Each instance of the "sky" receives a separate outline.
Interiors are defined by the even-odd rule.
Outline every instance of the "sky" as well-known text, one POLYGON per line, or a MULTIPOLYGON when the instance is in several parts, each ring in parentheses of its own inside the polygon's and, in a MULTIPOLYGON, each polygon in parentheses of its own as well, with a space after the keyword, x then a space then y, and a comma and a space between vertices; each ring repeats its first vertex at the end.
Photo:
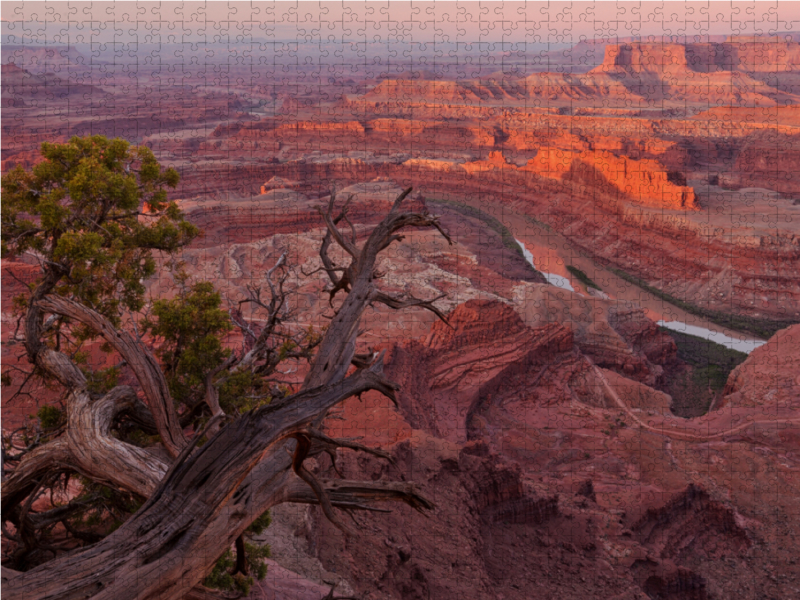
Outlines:
POLYGON ((237 44, 252 41, 294 41, 319 44, 350 42, 414 44, 490 43, 531 44, 573 44, 585 39, 672 35, 693 38, 705 35, 773 34, 800 30, 800 2, 476 2, 390 2, 1 2, 3 43, 92 44, 237 44))

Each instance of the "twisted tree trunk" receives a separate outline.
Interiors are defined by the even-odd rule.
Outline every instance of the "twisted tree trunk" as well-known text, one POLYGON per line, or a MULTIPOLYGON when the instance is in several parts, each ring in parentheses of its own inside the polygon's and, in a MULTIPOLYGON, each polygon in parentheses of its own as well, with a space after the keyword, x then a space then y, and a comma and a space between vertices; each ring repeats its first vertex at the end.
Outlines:
MULTIPOLYGON (((100 542, 74 555, 53 561, 10 580, 3 589, 13 597, 22 600, 52 598, 68 599, 86 598, 123 600, 141 598, 179 599, 200 582, 223 550, 237 538, 259 513, 246 511, 249 499, 258 498, 256 511, 292 499, 289 484, 295 479, 288 467, 289 459, 279 443, 300 432, 321 414, 350 396, 372 389, 391 394, 393 389, 380 375, 378 362, 373 369, 362 371, 337 384, 305 391, 246 415, 223 429, 207 443, 184 460, 175 463, 167 476, 142 509, 116 531, 100 542), (245 479, 259 462, 263 463, 256 482, 245 479)), ((341 501, 357 503, 358 496, 345 493, 341 501)))
POLYGON ((60 296, 49 295, 36 302, 39 309, 76 320, 97 332, 117 351, 134 373, 143 391, 163 445, 173 458, 187 444, 172 404, 172 400, 164 374, 151 352, 127 331, 117 329, 104 317, 90 308, 60 296))
POLYGON ((346 207, 338 217, 332 217, 333 199, 324 218, 329 231, 319 252, 335 289, 349 292, 321 342, 318 353, 300 392, 247 414, 219 430, 199 449, 184 439, 164 377, 153 356, 131 335, 115 330, 105 318, 85 306, 57 296, 35 292, 29 311, 27 335, 40 334, 43 311, 70 317, 98 331, 130 364, 143 390, 166 450, 161 454, 120 441, 109 433, 114 420, 124 411, 142 411, 132 388, 121 385, 97 400, 89 394, 85 377, 67 356, 33 340, 28 343, 28 356, 70 390, 67 404, 68 427, 65 435, 27 454, 3 485, 2 502, 4 513, 32 493, 42 475, 56 471, 76 471, 92 479, 148 497, 146 504, 116 531, 92 546, 19 574, 3 571, 3 592, 21 600, 66 599, 127 600, 151 598, 166 600, 209 595, 196 587, 220 556, 266 509, 283 502, 318 503, 335 523, 332 507, 366 511, 374 501, 402 501, 421 511, 434 506, 411 483, 336 481, 317 481, 302 465, 307 455, 337 446, 367 450, 354 443, 331 439, 314 429, 332 406, 366 390, 378 390, 393 399, 396 386, 382 377, 382 356, 372 360, 355 359, 355 343, 362 312, 375 301, 394 307, 421 306, 440 314, 429 301, 389 296, 376 290, 374 268, 378 254, 401 236, 394 233, 407 226, 438 227, 434 217, 398 211, 410 188, 399 197, 388 216, 376 228, 359 252, 354 231, 348 240, 335 225, 346 217, 346 207), (332 238, 353 257, 347 268, 334 267, 326 252, 332 238), (361 367, 346 377, 353 362, 361 367))

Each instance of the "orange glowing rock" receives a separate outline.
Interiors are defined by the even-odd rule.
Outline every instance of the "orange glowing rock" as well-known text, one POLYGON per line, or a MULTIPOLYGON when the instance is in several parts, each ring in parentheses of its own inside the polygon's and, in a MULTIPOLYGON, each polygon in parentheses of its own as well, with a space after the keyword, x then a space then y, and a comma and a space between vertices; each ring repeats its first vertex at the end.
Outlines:
POLYGON ((695 193, 691 187, 683 185, 682 177, 677 174, 673 175, 667 172, 659 162, 650 159, 636 160, 623 156, 618 156, 606 150, 580 152, 553 148, 544 148, 523 168, 552 179, 579 179, 584 183, 593 184, 606 191, 615 190, 623 194, 624 198, 650 206, 674 209, 697 209, 695 193))

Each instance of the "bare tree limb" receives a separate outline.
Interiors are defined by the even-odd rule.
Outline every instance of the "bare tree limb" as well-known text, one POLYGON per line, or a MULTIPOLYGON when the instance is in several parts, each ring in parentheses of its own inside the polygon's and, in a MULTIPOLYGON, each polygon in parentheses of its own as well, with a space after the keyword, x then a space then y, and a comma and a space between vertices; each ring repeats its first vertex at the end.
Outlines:
POLYGON ((37 304, 42 309, 74 319, 98 332, 122 357, 134 372, 143 390, 165 448, 173 457, 177 455, 186 443, 164 374, 151 352, 126 331, 116 329, 104 316, 81 304, 59 296, 49 295, 38 300, 37 304))
POLYGON ((260 333, 255 340, 252 347, 231 370, 232 373, 251 368, 255 362, 263 357, 269 340, 275 333, 280 321, 279 317, 280 312, 286 301, 286 294, 283 289, 284 277, 279 280, 277 289, 272 280, 275 271, 285 265, 287 253, 284 252, 273 267, 268 270, 266 278, 271 294, 269 305, 262 302, 260 296, 260 289, 250 289, 251 297, 241 302, 253 302, 267 310, 267 317, 266 322, 260 333))
POLYGON ((449 325, 446 315, 432 303, 446 297, 446 294, 442 294, 430 300, 425 300, 416 298, 410 294, 406 294, 406 298, 391 295, 380 291, 376 291, 373 296, 373 301, 381 303, 396 310, 413 307, 419 307, 434 313, 440 319, 449 325))
POLYGON ((394 458, 388 453, 378 449, 371 448, 347 439, 335 438, 330 437, 318 430, 310 427, 306 433, 309 437, 321 443, 326 450, 331 449, 346 448, 367 453, 386 460, 394 464, 395 462, 394 458))
POLYGON ((323 218, 330 234, 333 238, 352 258, 357 259, 358 257, 358 251, 354 243, 345 238, 334 223, 330 213, 318 208, 318 212, 323 218))
MULTIPOLYGON (((436 218, 426 214, 398 212, 401 204, 411 191, 409 187, 397 197, 388 215, 375 227, 359 253, 353 246, 349 251, 353 259, 348 269, 335 286, 332 295, 339 289, 350 291, 329 326, 326 335, 320 344, 317 356, 304 381, 304 387, 311 387, 342 379, 349 368, 355 352, 355 343, 361 316, 368 305, 375 300, 375 263, 380 252, 397 239, 394 233, 406 227, 434 227, 452 244, 450 237, 443 231, 436 218)), ((333 202, 333 195, 327 213, 322 214, 328 226, 328 234, 336 238, 334 230, 338 233, 331 217, 333 202)), ((326 253, 320 250, 325 268, 334 268, 326 253)), ((321 248, 327 250, 329 239, 327 234, 321 248)))
MULTIPOLYGON (((359 481, 334 479, 317 481, 332 505, 347 509, 374 510, 368 503, 393 501, 405 503, 423 514, 425 510, 431 510, 435 508, 435 504, 423 495, 415 484, 407 482, 369 481, 359 481)), ((302 482, 298 481, 289 488, 286 502, 295 503, 318 504, 317 495, 302 482)))
POLYGON ((28 452, 4 481, 0 493, 2 500, 2 513, 6 514, 9 509, 18 504, 25 498, 31 494, 37 483, 44 476, 55 471, 71 469, 75 466, 66 438, 58 438, 28 452))
POLYGON ((309 437, 304 433, 299 433, 294 436, 298 443, 292 458, 292 467, 295 474, 299 477, 312 489, 314 494, 326 517, 335 526, 346 534, 351 535, 352 531, 342 523, 333 511, 331 503, 325 490, 313 475, 304 467, 303 462, 309 454, 311 447, 311 443, 309 437))

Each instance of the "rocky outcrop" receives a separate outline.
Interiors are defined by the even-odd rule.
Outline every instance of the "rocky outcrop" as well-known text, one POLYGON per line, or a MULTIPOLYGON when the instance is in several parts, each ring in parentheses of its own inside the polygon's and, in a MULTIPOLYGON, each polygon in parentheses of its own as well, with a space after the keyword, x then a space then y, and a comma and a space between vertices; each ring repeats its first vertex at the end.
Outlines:
POLYGON ((497 395, 498 388, 510 378, 519 380, 535 373, 561 353, 573 350, 572 336, 569 331, 557 325, 545 326, 535 330, 526 327, 512 307, 496 301, 473 300, 459 306, 448 317, 448 325, 436 322, 424 343, 412 342, 394 348, 387 360, 387 370, 402 386, 399 403, 407 420, 415 427, 452 442, 464 443, 468 438, 473 419, 483 408, 483 404, 497 395))
POLYGON ((641 353, 652 363, 656 365, 663 365, 672 363, 677 358, 677 349, 674 341, 670 336, 659 329, 655 322, 646 317, 644 310, 638 307, 626 306, 620 303, 610 305, 608 312, 608 323, 616 332, 624 338, 635 352, 641 353))
POLYGON ((754 350, 745 361, 731 372, 721 401, 717 406, 718 410, 724 407, 747 407, 762 408, 770 413, 778 409, 800 409, 800 371, 797 367, 800 363, 800 325, 795 325, 778 332, 764 345, 754 350))
POLYGON ((694 189, 685 185, 685 181, 667 172, 660 164, 653 160, 633 160, 624 156, 617 156, 608 151, 579 152, 569 151, 553 148, 543 148, 534 159, 529 161, 526 168, 543 176, 555 179, 564 179, 649 206, 678 210, 697 210, 694 189))
MULTIPOLYGON (((606 45, 604 61, 589 73, 607 74, 634 95, 652 100, 700 103, 704 102, 720 105, 753 106, 774 106, 792 101, 794 95, 775 88, 751 76, 749 72, 762 70, 765 58, 753 62, 759 66, 747 64, 747 59, 758 55, 758 45, 745 43, 719 44, 683 44, 663 42, 647 43, 641 42, 606 45), (740 56, 740 48, 745 49, 740 56)), ((781 50, 776 47, 773 53, 767 52, 767 57, 777 55, 781 50)), ((762 43, 761 47, 769 47, 769 43, 762 43)), ((794 49, 793 55, 800 54, 794 49)))
MULTIPOLYGON (((400 436, 389 443, 394 463, 341 451, 336 460, 345 477, 415 479, 438 505, 433 519, 426 519, 403 506, 389 515, 356 517, 361 529, 347 540, 314 508, 305 513, 295 531, 297 550, 368 598, 456 598, 473 593, 486 598, 519 600, 544 593, 561 598, 744 598, 789 588, 760 575, 773 559, 757 550, 764 539, 764 514, 720 489, 749 489, 752 479, 731 477, 727 461, 705 473, 705 486, 692 481, 694 469, 719 463, 723 445, 695 446, 671 439, 666 427, 652 432, 632 427, 614 411, 616 404, 590 404, 576 380, 589 374, 574 365, 587 362, 558 325, 529 330, 511 308, 499 302, 469 301, 450 314, 451 328, 437 323, 423 341, 400 344, 390 352, 386 373, 402 384, 398 413, 367 397, 359 410, 370 415, 366 439, 376 440, 374 432, 395 431, 400 436), (466 380, 483 395, 466 439, 457 432, 464 426, 458 401, 472 398, 466 380), (557 399, 542 404, 536 390, 557 399), (449 425, 437 414, 449 413, 449 425)), ((608 380, 640 415, 657 408, 645 403, 665 395, 637 383, 644 404, 635 404, 632 381, 606 370, 608 380)), ((648 332, 633 312, 621 311, 611 319, 635 343, 641 344, 648 332)), ((347 432, 348 411, 327 422, 333 434, 347 432)), ((315 463, 318 476, 334 476, 327 457, 315 463)), ((306 569, 297 556, 281 555, 279 559, 306 569)), ((736 444, 739 453, 752 443, 736 444)))
POLYGON ((661 333, 653 322, 645 316, 643 311, 610 301, 583 297, 577 294, 565 292, 553 286, 539 286, 525 290, 524 297, 519 299, 518 310, 524 321, 530 327, 539 327, 545 323, 559 324, 573 332, 575 345, 597 365, 616 371, 627 377, 654 386, 659 382, 663 373, 663 366, 674 361, 676 351, 675 344, 669 336, 661 333))
POLYGON ((685 491, 675 496, 664 505, 658 508, 650 508, 631 528, 637 538, 655 554, 664 559, 684 560, 687 550, 704 552, 704 558, 716 558, 725 553, 737 553, 752 546, 754 542, 746 529, 745 521, 735 510, 721 502, 710 497, 707 491, 695 485, 689 485, 685 491))
POLYGON ((695 565, 718 564, 721 558, 731 555, 740 555, 753 545, 752 534, 747 531, 743 518, 735 510, 721 502, 710 497, 707 491, 694 485, 689 485, 684 492, 678 494, 661 507, 648 509, 645 515, 631 527, 635 537, 648 552, 647 558, 636 560, 630 568, 642 589, 648 596, 664 598, 720 599, 725 596, 713 580, 725 568, 693 569, 681 566, 681 563, 695 565))

